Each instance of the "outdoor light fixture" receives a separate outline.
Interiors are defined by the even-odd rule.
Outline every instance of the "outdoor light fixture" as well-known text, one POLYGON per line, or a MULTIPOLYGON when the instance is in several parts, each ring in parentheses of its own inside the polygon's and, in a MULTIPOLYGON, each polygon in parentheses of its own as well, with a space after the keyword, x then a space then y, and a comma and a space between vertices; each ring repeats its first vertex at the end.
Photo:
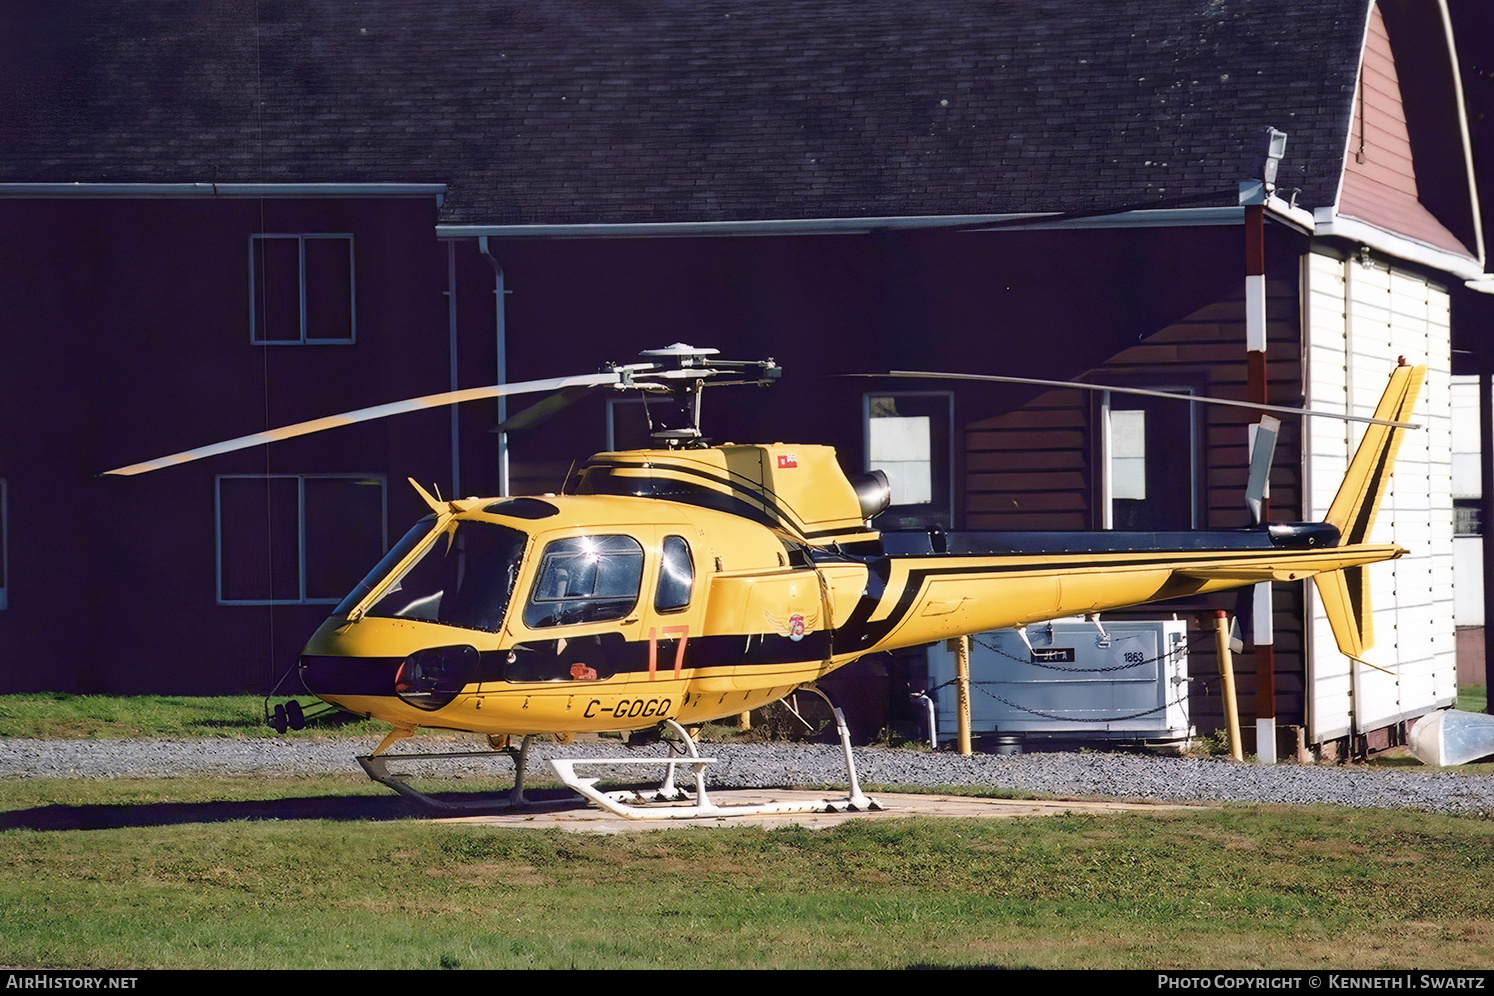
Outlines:
POLYGON ((1266 130, 1267 140, 1267 148, 1263 174, 1263 178, 1268 195, 1274 193, 1279 165, 1284 153, 1288 134, 1269 126, 1266 130))

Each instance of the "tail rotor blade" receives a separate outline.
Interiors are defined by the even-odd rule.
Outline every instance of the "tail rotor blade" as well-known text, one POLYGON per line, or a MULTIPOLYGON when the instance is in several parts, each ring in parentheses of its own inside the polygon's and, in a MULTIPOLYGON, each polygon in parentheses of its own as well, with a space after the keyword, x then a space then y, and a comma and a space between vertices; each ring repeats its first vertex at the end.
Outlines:
POLYGON ((1250 446, 1250 464, 1245 499, 1255 525, 1260 525, 1263 517, 1264 503, 1274 451, 1279 433, 1280 421, 1270 416, 1263 416, 1260 423, 1251 427, 1250 446))

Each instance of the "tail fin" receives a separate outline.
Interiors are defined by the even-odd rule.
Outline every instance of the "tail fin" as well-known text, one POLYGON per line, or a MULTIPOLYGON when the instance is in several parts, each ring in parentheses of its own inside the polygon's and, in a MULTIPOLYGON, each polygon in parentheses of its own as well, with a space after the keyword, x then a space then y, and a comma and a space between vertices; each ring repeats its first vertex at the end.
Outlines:
POLYGON ((1367 580, 1364 567, 1352 567, 1314 575, 1313 579, 1323 607, 1340 651, 1347 656, 1356 660, 1362 660, 1365 651, 1374 645, 1374 638, 1367 580))
MULTIPOLYGON (((1396 455, 1407 426, 1370 424, 1350 463, 1343 482, 1324 519, 1340 530, 1339 546, 1351 546, 1366 542, 1390 479, 1396 455)), ((1362 565, 1315 575, 1313 579, 1341 653, 1359 661, 1374 642, 1368 580, 1362 565)), ((1427 368, 1402 365, 1396 368, 1373 416, 1379 421, 1404 423, 1414 407, 1427 368)))
MULTIPOLYGON (((1340 545, 1355 545, 1364 542, 1370 531, 1391 476, 1392 466, 1406 428, 1380 424, 1370 424, 1349 466, 1343 482, 1324 519, 1340 530, 1340 545)), ((1426 367, 1401 365, 1396 368, 1374 414, 1376 420, 1404 423, 1414 405, 1426 372, 1426 367)))

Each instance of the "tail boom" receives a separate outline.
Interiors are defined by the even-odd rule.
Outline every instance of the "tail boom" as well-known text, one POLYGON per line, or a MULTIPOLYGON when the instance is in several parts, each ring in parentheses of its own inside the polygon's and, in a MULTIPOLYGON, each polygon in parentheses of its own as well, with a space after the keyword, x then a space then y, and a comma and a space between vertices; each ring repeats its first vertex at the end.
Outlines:
POLYGON ((1055 556, 961 556, 889 557, 879 572, 887 577, 878 599, 863 598, 861 609, 837 629, 836 652, 854 647, 856 655, 919 645, 953 637, 1087 613, 1104 612, 1182 596, 1228 590, 1270 580, 1293 581, 1335 575, 1403 555, 1400 546, 1362 544, 1355 547, 1269 552, 1222 550, 1166 551, 1055 556))
POLYGON ((1314 580, 1341 650, 1355 659, 1374 643, 1365 567, 1406 554, 1398 544, 1366 542, 1389 484, 1395 458, 1425 376, 1425 367, 1396 367, 1323 523, 1278 524, 1251 530, 1184 533, 947 533, 934 546, 931 534, 882 534, 885 557, 872 573, 881 580, 837 629, 836 651, 852 650, 854 656, 1071 615, 1107 611, 1271 581, 1314 580))

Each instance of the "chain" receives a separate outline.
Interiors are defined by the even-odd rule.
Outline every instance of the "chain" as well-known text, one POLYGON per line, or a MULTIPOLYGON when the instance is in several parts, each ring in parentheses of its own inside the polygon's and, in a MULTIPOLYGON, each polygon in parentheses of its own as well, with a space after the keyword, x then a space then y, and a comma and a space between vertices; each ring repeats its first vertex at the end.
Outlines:
POLYGON ((978 688, 983 694, 1014 709, 1042 718, 1066 722, 1089 723, 1108 723, 1135 719, 1161 712, 1180 704, 1186 699, 1186 693, 1173 701, 1153 708, 1131 714, 1107 717, 1083 718, 1050 714, 1018 704, 983 688, 978 688))
MULTIPOLYGON (((994 693, 981 686, 986 683, 972 682, 972 686, 986 696, 1012 708, 1034 716, 1057 721, 1079 723, 1108 723, 1135 719, 1161 712, 1185 702, 1187 695, 1186 691, 1176 699, 1153 708, 1131 714, 1105 717, 1083 718, 1048 713, 1019 704, 994 693)), ((933 692, 956 684, 958 679, 952 679, 944 683, 933 687, 927 690, 933 692)))
MULTIPOLYGON (((1163 661, 1180 654, 1191 653, 1197 644, 1211 640, 1213 636, 1202 636, 1180 648, 1175 648, 1153 658, 1104 668, 1089 668, 1067 667, 1017 657, 976 637, 971 639, 985 649, 1014 662, 1054 671, 1087 674, 1112 673, 1163 661)), ((971 682, 971 686, 990 698, 1018 711, 1041 718, 1064 722, 1085 723, 1106 723, 1132 720, 1162 712, 1186 702, 1188 682, 1184 681, 1184 693, 1172 701, 1152 708, 1131 714, 1107 717, 1081 718, 1048 713, 1016 703, 983 687, 984 682, 971 682)), ((958 679, 951 680, 930 688, 930 693, 956 684, 958 679)))
MULTIPOLYGON (((1089 674, 1100 674, 1120 671, 1164 661, 1180 653, 1191 653, 1197 644, 1213 638, 1205 635, 1181 648, 1175 648, 1153 658, 1125 663, 1108 667, 1094 668, 1067 667, 1038 660, 1019 658, 975 636, 972 640, 983 648, 999 656, 1015 662, 1049 670, 1072 673, 1089 674)), ((1034 648, 1033 654, 1040 652, 1034 648)))

